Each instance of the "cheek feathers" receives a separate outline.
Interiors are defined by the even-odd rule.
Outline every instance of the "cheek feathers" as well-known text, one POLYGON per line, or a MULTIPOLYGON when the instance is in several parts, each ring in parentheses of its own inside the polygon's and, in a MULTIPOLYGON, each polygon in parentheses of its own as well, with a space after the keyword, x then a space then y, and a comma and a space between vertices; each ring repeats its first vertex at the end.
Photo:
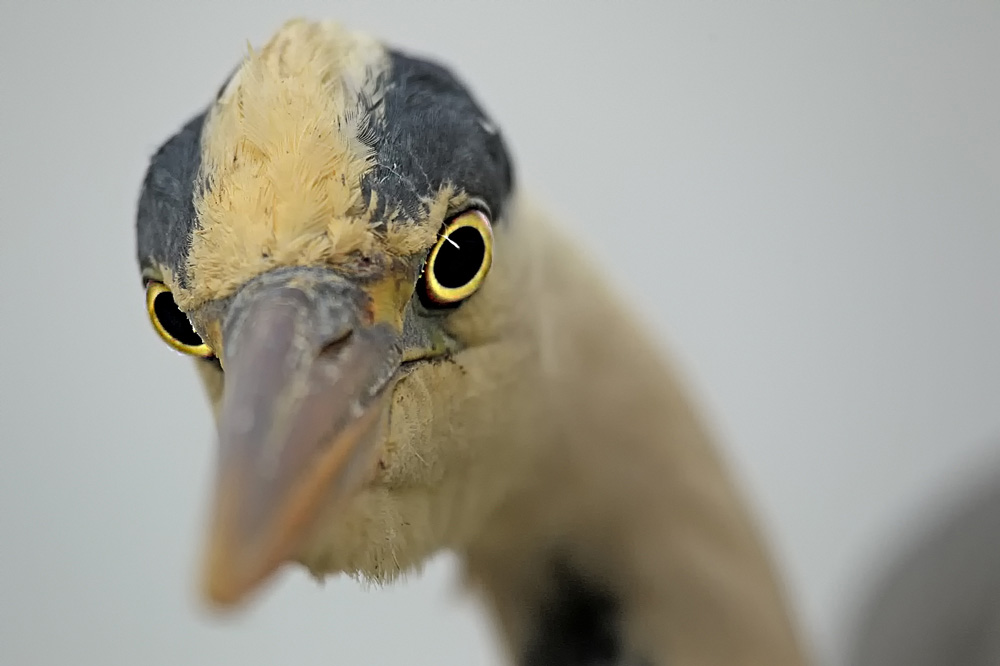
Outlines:
POLYGON ((413 485, 431 484, 440 480, 441 472, 438 464, 438 451, 433 443, 433 395, 441 377, 430 368, 418 368, 399 379, 394 388, 389 407, 387 434, 376 475, 376 484, 392 488, 413 485))
POLYGON ((224 384, 224 374, 214 362, 208 361, 201 359, 195 359, 194 361, 204 388, 209 399, 213 414, 217 419, 221 406, 222 396, 224 384))

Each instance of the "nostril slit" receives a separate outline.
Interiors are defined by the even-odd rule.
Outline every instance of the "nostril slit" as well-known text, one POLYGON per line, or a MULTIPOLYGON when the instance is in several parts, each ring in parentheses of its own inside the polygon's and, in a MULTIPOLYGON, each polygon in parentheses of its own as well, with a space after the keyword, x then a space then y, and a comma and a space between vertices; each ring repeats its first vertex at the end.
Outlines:
POLYGON ((323 357, 332 357, 338 355, 341 351, 348 343, 352 337, 354 332, 354 328, 347 328, 342 334, 325 343, 319 352, 318 356, 323 357))

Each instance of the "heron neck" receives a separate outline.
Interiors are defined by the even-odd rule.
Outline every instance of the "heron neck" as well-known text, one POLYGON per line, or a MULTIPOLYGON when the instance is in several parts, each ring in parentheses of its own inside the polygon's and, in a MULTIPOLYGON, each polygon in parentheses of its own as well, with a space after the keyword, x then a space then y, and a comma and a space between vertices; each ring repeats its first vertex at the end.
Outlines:
POLYGON ((490 516, 474 540, 461 549, 469 581, 491 609, 514 664, 575 664, 592 663, 691 666, 801 666, 807 662, 789 614, 784 590, 743 495, 689 399, 687 390, 655 344, 619 305, 620 301, 584 258, 540 219, 530 224, 532 250, 545 259, 535 264, 536 278, 550 287, 528 291, 543 296, 534 304, 537 374, 535 379, 537 451, 506 502, 490 516))
POLYGON ((611 386, 637 386, 597 400, 598 391, 559 391, 567 386, 550 387, 551 395, 562 395, 551 406, 555 427, 534 465, 533 471, 463 552, 469 580, 491 609, 513 662, 521 666, 602 663, 624 666, 711 666, 738 663, 747 666, 801 666, 807 662, 789 614, 783 586, 773 571, 770 556, 738 490, 676 386, 665 375, 656 386, 644 386, 641 377, 621 385, 610 375, 611 386))

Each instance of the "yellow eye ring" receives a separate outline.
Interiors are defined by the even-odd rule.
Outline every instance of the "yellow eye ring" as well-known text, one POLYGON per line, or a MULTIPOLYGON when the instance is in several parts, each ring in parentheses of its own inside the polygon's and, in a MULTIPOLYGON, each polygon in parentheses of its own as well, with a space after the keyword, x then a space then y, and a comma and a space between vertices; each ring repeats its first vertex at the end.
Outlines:
POLYGON ((493 237, 491 225, 485 214, 478 210, 471 210, 457 216, 446 225, 427 258, 423 272, 426 296, 436 305, 450 305, 466 299, 479 289, 491 267, 493 252, 493 237))
POLYGON ((148 284, 146 292, 146 306, 149 319, 159 336, 173 349, 184 354, 205 358, 214 356, 213 350, 204 342, 194 329, 187 317, 177 306, 169 289, 161 282, 152 281, 148 284))

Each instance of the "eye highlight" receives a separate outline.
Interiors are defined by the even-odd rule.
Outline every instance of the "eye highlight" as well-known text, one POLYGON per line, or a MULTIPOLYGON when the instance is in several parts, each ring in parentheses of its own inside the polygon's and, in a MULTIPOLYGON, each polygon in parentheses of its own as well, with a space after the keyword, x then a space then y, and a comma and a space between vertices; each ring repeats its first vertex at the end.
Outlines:
POLYGON ((148 284, 146 294, 146 305, 149 318, 154 328, 163 340, 175 350, 185 354, 206 358, 213 357, 213 350, 205 343, 194 329, 186 315, 178 308, 169 289, 162 283, 153 281, 148 284))
POLYGON ((491 225, 485 214, 478 210, 470 210, 455 217, 445 226, 430 253, 424 267, 422 279, 422 290, 426 305, 443 306, 454 305, 472 295, 481 285, 492 264, 493 240, 491 225))

